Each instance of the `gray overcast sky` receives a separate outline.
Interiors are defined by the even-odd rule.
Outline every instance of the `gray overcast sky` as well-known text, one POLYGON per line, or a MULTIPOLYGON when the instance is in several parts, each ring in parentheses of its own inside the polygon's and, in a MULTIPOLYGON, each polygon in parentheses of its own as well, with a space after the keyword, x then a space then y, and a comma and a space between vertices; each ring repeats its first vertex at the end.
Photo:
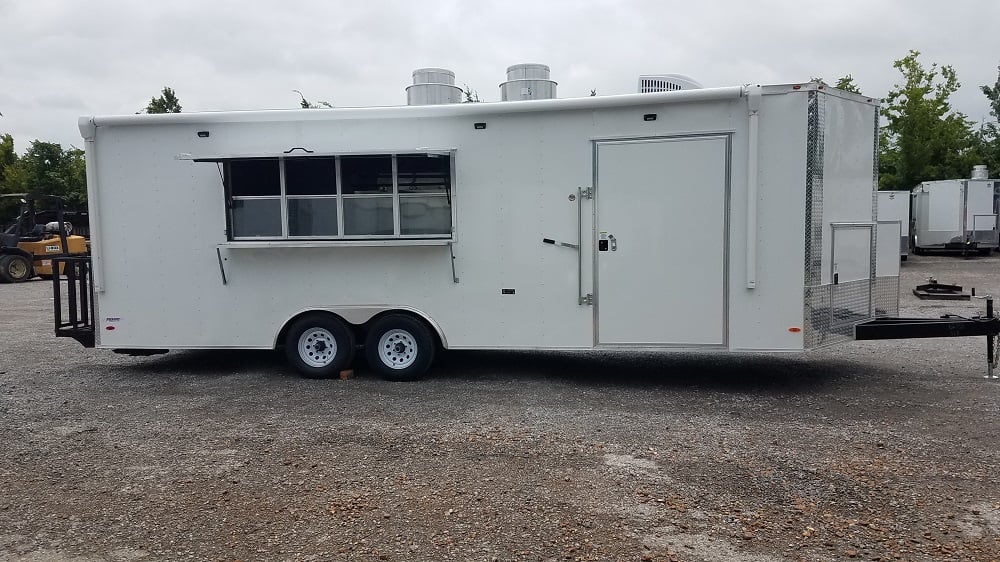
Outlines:
POLYGON ((297 88, 313 101, 326 100, 337 106, 402 105, 413 69, 432 65, 451 69, 485 101, 497 101, 507 65, 525 62, 548 63, 560 97, 586 96, 592 88, 602 95, 635 92, 638 74, 683 72, 709 86, 798 82, 817 76, 831 82, 850 72, 866 94, 882 98, 900 76, 890 64, 913 48, 922 52, 921 61, 953 65, 963 86, 953 100, 955 107, 977 121, 988 117, 988 106, 977 86, 994 83, 1000 61, 1000 34, 989 28, 1000 20, 1000 2, 989 0, 841 0, 822 2, 795 0, 720 1, 456 0, 333 2, 298 0, 294 2, 178 0, 155 2, 127 0, 0 0, 0 132, 13 133, 19 153, 34 139, 82 146, 75 122, 80 115, 135 113, 167 84, 175 89, 185 111, 298 107, 297 88))

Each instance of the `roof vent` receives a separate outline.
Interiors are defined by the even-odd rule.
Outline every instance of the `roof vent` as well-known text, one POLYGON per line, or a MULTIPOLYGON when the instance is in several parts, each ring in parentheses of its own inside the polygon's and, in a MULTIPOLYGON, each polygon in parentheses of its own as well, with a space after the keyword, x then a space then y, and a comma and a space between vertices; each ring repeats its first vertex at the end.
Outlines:
POLYGON ((687 76, 679 74, 662 74, 660 75, 643 75, 639 77, 638 88, 638 93, 649 93, 699 89, 703 87, 702 84, 687 76))
POLYGON ((502 101, 552 99, 556 98, 556 82, 550 79, 550 69, 546 64, 526 63, 511 66, 507 68, 507 81, 500 84, 502 101))
POLYGON ((460 103, 463 91, 458 87, 454 85, 455 76, 452 71, 440 68, 421 68, 412 72, 413 84, 406 88, 408 105, 427 105, 460 103))
POLYGON ((970 179, 989 179, 989 174, 988 169, 986 165, 975 165, 972 170, 971 177, 970 179))

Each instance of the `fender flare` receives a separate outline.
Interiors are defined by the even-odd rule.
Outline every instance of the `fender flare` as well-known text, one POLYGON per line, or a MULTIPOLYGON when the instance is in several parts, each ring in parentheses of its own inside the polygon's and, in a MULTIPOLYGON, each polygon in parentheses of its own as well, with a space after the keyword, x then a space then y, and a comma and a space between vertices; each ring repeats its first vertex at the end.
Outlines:
POLYGON ((425 321, 436 334, 444 349, 448 349, 448 343, 444 332, 440 325, 425 312, 414 307, 406 306, 371 305, 352 305, 350 306, 320 306, 301 309, 287 318, 275 332, 272 341, 272 347, 276 347, 281 343, 280 339, 285 330, 295 319, 304 314, 314 312, 327 312, 335 315, 351 325, 360 326, 370 321, 377 316, 387 313, 398 312, 408 313, 418 317, 425 321))

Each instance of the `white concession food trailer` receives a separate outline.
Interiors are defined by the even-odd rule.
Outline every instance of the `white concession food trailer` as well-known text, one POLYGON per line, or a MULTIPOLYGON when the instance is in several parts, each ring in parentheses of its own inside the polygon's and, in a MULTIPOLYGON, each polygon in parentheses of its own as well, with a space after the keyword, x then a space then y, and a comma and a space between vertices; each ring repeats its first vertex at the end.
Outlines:
POLYGON ((1000 246, 1000 232, 998 226, 998 195, 1000 191, 1000 181, 989 179, 986 166, 975 166, 971 179, 955 179, 923 182, 912 190, 913 235, 914 254, 934 250, 988 253, 1000 246))
POLYGON ((134 353, 203 348, 286 349, 291 363, 308 377, 335 376, 362 348, 373 369, 395 381, 416 378, 426 372, 437 349, 635 349, 796 352, 855 338, 858 324, 897 312, 899 258, 896 243, 879 245, 875 207, 878 100, 815 83, 716 88, 566 99, 390 107, 83 117, 78 124, 85 140, 93 251, 81 268, 70 268, 72 289, 61 297, 56 281, 57 333, 99 347, 134 353))

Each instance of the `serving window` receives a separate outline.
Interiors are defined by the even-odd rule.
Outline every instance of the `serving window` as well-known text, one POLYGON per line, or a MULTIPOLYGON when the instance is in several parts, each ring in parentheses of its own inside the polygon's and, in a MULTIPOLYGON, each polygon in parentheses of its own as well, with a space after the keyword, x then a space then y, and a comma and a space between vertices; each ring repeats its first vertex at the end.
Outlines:
POLYGON ((291 157, 234 158, 222 160, 228 216, 228 236, 230 240, 336 239, 451 238, 453 230, 453 155, 449 153, 424 153, 291 157))

